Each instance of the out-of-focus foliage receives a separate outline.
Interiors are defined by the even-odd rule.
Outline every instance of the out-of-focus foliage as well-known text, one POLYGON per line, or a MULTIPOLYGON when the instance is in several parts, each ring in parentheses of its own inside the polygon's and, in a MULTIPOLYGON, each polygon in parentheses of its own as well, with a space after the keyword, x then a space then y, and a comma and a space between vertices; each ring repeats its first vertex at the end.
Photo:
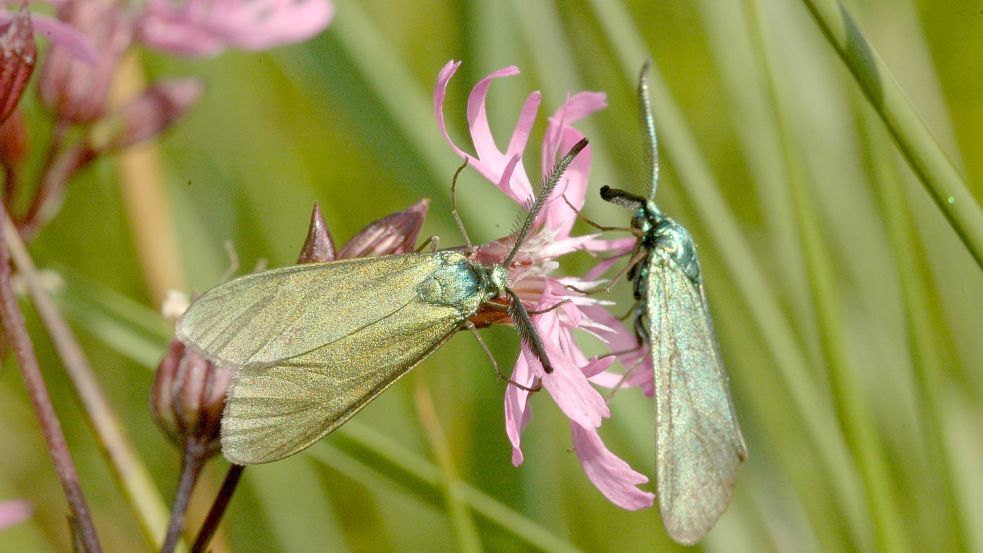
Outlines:
MULTIPOLYGON (((262 54, 229 53, 209 61, 178 61, 146 54, 149 75, 205 75, 209 88, 192 114, 159 144, 186 282, 199 291, 217 284, 229 262, 222 243, 231 240, 246 271, 263 257, 275 266, 293 262, 303 241, 311 206, 318 200, 333 234, 343 242, 364 224, 429 196, 433 201, 423 235, 440 234, 442 248, 460 241, 449 211, 449 182, 458 160, 438 135, 429 96, 438 70, 449 58, 465 61, 449 93, 451 127, 465 131, 464 102, 471 83, 496 68, 515 63, 523 74, 493 86, 489 99, 493 129, 509 130, 528 90, 541 88, 547 114, 575 90, 604 90, 610 107, 583 126, 595 150, 592 182, 644 192, 634 86, 646 54, 656 62, 653 92, 664 170, 659 200, 663 210, 688 227, 700 248, 708 295, 751 458, 741 472, 732 506, 700 547, 720 551, 875 551, 889 544, 913 550, 983 550, 983 373, 983 278, 978 267, 905 164, 881 123, 802 5, 794 2, 640 1, 619 7, 615 2, 338 2, 333 26, 310 42, 262 54), (871 430, 860 444, 851 441, 859 421, 871 430)), ((671 548, 656 510, 625 512, 611 505, 587 482, 572 452, 564 419, 548 401, 535 401, 522 467, 512 467, 502 417, 503 387, 471 336, 458 336, 339 432, 290 460, 247 469, 214 551, 447 551, 460 549, 461 505, 486 550, 650 551, 671 548), (453 458, 460 503, 449 509, 441 490, 441 472, 413 398, 430 393, 453 458)), ((168 500, 176 484, 179 456, 149 418, 148 393, 168 332, 148 297, 132 230, 113 163, 106 161, 72 184, 62 210, 31 246, 38 264, 61 272, 66 284, 59 297, 126 429, 168 500)), ((884 58, 977 197, 983 193, 983 12, 974 1, 931 2, 877 0, 847 3, 865 35, 884 58)), ((0 533, 0 551, 66 551, 65 504, 11 358, 0 375, 0 498, 28 497, 37 508, 30 521, 0 533)), ((144 541, 107 469, 42 328, 32 320, 31 330, 107 551, 143 551, 144 541)), ((634 391, 617 394, 602 432, 610 448, 643 472, 654 474, 653 403, 634 391)), ((477 241, 507 233, 516 215, 511 203, 472 173, 459 186, 462 217, 477 241)), ((189 515, 196 528, 222 479, 223 460, 207 469, 189 515)), ((500 362, 509 367, 518 349, 515 334, 501 327, 485 333, 500 362)), ((625 224, 626 215, 592 193, 585 214, 608 224, 625 224)), ((627 311, 630 292, 624 284, 613 294, 627 311)), ((565 269, 580 272, 591 265, 587 258, 565 269)), ((528 151, 526 166, 537 165, 539 152, 528 151)))

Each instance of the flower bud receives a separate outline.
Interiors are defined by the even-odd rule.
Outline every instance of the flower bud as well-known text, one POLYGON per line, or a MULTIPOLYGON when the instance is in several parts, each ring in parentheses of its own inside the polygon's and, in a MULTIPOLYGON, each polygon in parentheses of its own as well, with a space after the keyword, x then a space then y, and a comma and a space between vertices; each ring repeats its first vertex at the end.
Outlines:
POLYGON ((232 371, 216 365, 178 340, 173 339, 158 368, 151 394, 152 409, 157 425, 181 447, 201 447, 199 454, 206 458, 218 452, 220 447, 220 422, 225 403, 226 391, 231 382, 232 371))
POLYGON ((336 259, 336 251, 333 240, 318 204, 314 204, 308 234, 297 261, 298 264, 332 261, 336 259))
POLYGON ((109 88, 120 55, 130 45, 132 38, 132 24, 117 4, 98 1, 70 2, 62 4, 58 11, 59 19, 83 30, 101 56, 94 62, 80 58, 77 52, 59 44, 53 44, 47 55, 39 82, 41 97, 45 105, 55 113, 60 120, 78 124, 90 123, 100 118, 105 112, 109 88))
POLYGON ((121 108, 119 113, 100 122, 93 133, 92 148, 100 152, 116 151, 152 138, 164 131, 184 115, 200 96, 204 87, 201 80, 193 78, 160 80, 121 108))
POLYGON ((36 50, 32 26, 26 4, 25 4, 0 35, 0 123, 4 122, 14 111, 21 98, 35 66, 36 56, 36 50))
POLYGON ((22 111, 14 111, 0 126, 0 165, 12 171, 16 171, 22 164, 26 158, 28 150, 28 138, 26 122, 22 111))
POLYGON ((368 224, 347 243, 338 254, 338 258, 354 258, 405 253, 414 251, 416 247, 416 241, 428 211, 429 199, 422 199, 410 207, 402 211, 391 214, 383 218, 368 224))

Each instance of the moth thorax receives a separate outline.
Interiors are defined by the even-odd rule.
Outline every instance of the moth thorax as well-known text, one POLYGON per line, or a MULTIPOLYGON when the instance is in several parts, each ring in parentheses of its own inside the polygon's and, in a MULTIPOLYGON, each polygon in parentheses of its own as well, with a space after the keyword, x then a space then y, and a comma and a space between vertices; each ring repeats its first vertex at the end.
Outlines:
POLYGON ((698 287, 701 283, 701 275, 694 242, 686 229, 669 218, 662 218, 655 230, 651 234, 654 240, 653 249, 661 256, 672 260, 686 275, 698 287))
POLYGON ((483 275, 478 272, 482 268, 471 264, 462 256, 460 260, 455 260, 442 265, 427 279, 419 285, 418 292, 420 299, 428 303, 467 309, 476 308, 481 299, 478 293, 482 286, 483 275))

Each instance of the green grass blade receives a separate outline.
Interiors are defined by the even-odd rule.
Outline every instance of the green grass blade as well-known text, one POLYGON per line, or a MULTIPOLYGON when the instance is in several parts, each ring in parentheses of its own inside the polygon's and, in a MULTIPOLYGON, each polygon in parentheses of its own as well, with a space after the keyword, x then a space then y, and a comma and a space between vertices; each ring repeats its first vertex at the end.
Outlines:
POLYGON ((754 0, 747 0, 751 20, 758 20, 753 32, 759 55, 765 68, 781 141, 793 206, 799 225, 798 229, 817 316, 821 343, 838 416, 849 446, 860 468, 867 499, 874 523, 878 550, 893 552, 906 551, 904 528, 892 490, 891 480, 869 408, 864 403, 862 386, 847 351, 842 311, 840 305, 841 298, 830 252, 824 238, 820 220, 815 208, 816 203, 789 129, 774 62, 769 57, 772 46, 762 31, 761 6, 754 0))
POLYGON ((886 125, 899 148, 922 183, 978 264, 983 269, 983 211, 963 180, 909 100, 903 89, 861 31, 845 7, 837 0, 803 0, 814 20, 855 78, 869 101, 886 125))

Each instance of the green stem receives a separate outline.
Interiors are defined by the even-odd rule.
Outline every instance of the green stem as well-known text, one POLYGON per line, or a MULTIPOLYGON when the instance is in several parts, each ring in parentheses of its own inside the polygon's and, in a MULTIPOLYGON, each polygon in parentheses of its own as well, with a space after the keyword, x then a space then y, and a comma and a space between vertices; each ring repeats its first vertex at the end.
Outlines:
POLYGON ((415 396, 418 416, 429 440, 441 471, 440 485, 457 542, 457 550, 465 552, 479 552, 483 550, 480 538, 468 505, 462 500, 459 488, 454 485, 458 478, 448 442, 438 419, 429 388, 423 378, 418 378, 415 396))
POLYGON ((103 453, 109 462, 114 478, 135 512, 147 543, 155 549, 159 547, 167 526, 168 511, 147 469, 126 436, 117 416, 113 411, 84 353, 66 322, 37 278, 35 267, 10 218, 2 220, 6 244, 16 267, 27 283, 28 291, 39 314, 71 379, 82 405, 87 421, 96 434, 103 453))
POLYGON ((171 516, 164 542, 161 548, 161 553, 173 553, 179 542, 185 523, 187 509, 193 492, 207 457, 201 454, 201 449, 187 442, 183 449, 183 459, 179 482, 172 505, 171 516))
POLYGON ((866 97, 887 127, 910 166, 981 268, 983 268, 983 211, 958 172, 913 106, 905 93, 886 65, 864 36, 847 10, 838 0, 802 0, 818 26, 855 78, 866 97))
POLYGON ((887 225, 899 277, 916 393, 920 402, 921 424, 933 474, 940 483, 948 514, 939 518, 952 524, 945 533, 952 537, 953 545, 937 544, 940 548, 962 551, 971 550, 965 515, 959 504, 951 454, 946 445, 943 413, 945 405, 942 353, 931 307, 929 278, 920 260, 922 256, 902 184, 895 169, 887 138, 872 124, 867 124, 875 181, 887 225))
POLYGON ((216 532, 237 487, 245 467, 241 465, 231 464, 228 469, 227 474, 210 510, 198 534, 192 547, 192 553, 205 553, 209 543, 216 532))
POLYGON ((67 500, 70 511, 69 517, 73 538, 85 553, 98 553, 102 551, 93 520, 79 480, 78 473, 66 443, 65 435, 53 406, 16 297, 10 282, 11 272, 9 249, 10 241, 19 239, 17 231, 0 201, 0 217, 6 223, 0 230, 0 319, 5 337, 10 343, 18 361, 27 392, 39 421, 44 439, 67 500))
POLYGON ((890 552, 907 550, 898 506, 891 492, 890 476, 879 443, 874 422, 862 395, 863 388, 849 359, 844 338, 843 318, 839 303, 840 299, 832 257, 822 236, 822 227, 802 165, 795 150, 780 96, 773 60, 769 58, 770 49, 763 36, 760 19, 761 12, 756 0, 747 0, 754 24, 752 40, 764 67, 768 91, 774 110, 788 176, 789 186, 818 322, 823 355, 826 360, 835 408, 848 444, 859 466, 869 508, 873 518, 878 550, 890 552))
MULTIPOLYGON (((380 473, 377 465, 388 464, 403 473, 399 476, 386 475, 405 489, 413 489, 404 481, 413 480, 431 488, 439 488, 447 477, 440 468, 419 455, 357 421, 349 421, 334 436, 343 438, 378 459, 371 464, 373 473, 380 473)), ((454 478, 444 484, 453 488, 461 501, 478 515, 527 543, 535 550, 563 552, 576 552, 577 548, 534 521, 464 481, 454 478)), ((316 450, 314 455, 321 457, 316 450)))

